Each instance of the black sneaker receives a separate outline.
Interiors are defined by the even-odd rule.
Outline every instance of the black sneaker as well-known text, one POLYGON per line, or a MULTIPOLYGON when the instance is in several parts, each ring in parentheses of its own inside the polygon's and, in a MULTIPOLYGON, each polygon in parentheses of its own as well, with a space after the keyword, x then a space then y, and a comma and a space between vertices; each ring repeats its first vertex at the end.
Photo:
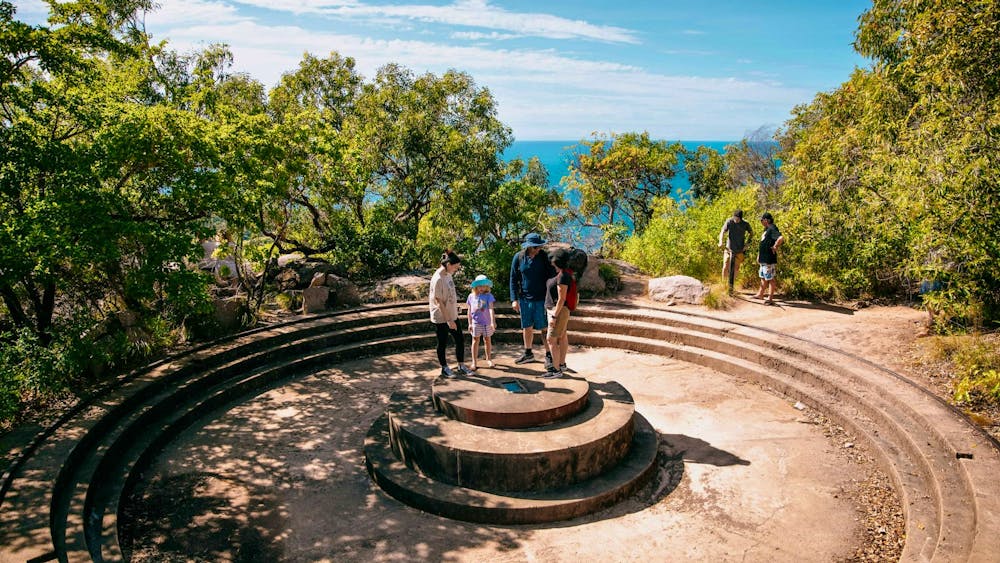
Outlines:
POLYGON ((534 360, 533 352, 527 349, 520 357, 515 360, 515 364, 522 364, 535 361, 534 360))
POLYGON ((564 371, 564 372, 568 370, 567 364, 565 363, 561 363, 559 367, 560 371, 564 371))
POLYGON ((547 370, 552 368, 554 367, 553 358, 551 354, 551 352, 546 352, 545 361, 545 367, 547 370))
POLYGON ((553 368, 546 371, 546 373, 541 377, 554 379, 563 377, 563 374, 561 370, 553 368))

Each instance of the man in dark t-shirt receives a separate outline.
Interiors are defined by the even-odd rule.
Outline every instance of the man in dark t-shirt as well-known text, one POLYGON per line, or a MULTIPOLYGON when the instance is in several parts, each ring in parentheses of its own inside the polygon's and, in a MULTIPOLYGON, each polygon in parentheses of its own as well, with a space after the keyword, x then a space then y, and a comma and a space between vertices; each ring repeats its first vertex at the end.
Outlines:
POLYGON ((747 241, 753 236, 753 232, 748 222, 744 221, 742 209, 737 209, 730 218, 726 220, 720 232, 718 242, 719 248, 725 248, 723 263, 723 281, 728 284, 730 294, 734 288, 734 283, 744 259, 744 254, 747 241))
POLYGON ((776 285, 776 267, 778 260, 777 249, 783 244, 784 240, 782 235, 774 223, 773 216, 766 211, 760 218, 764 229, 759 245, 758 254, 759 274, 761 282, 761 286, 755 297, 759 299, 764 298, 765 288, 768 293, 764 304, 773 304, 773 296, 776 285))

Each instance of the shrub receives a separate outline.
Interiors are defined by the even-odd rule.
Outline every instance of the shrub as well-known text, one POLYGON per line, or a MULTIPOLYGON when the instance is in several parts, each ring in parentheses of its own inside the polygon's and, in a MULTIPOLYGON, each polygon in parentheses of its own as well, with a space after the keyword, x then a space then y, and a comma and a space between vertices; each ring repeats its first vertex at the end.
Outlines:
POLYGON ((612 293, 619 291, 622 287, 621 275, 619 269, 613 264, 601 262, 599 266, 598 273, 601 278, 605 283, 605 292, 612 293))
POLYGON ((971 407, 1000 406, 1000 349, 997 345, 1000 341, 999 335, 980 336, 965 336, 939 337, 940 355, 946 356, 954 365, 955 373, 954 397, 957 402, 971 407))
POLYGON ((729 309, 735 300, 729 295, 728 291, 727 284, 709 284, 709 292, 704 299, 704 304, 707 308, 715 310, 724 310, 729 309))
POLYGON ((950 365, 953 376, 953 397, 956 402, 972 408, 1000 407, 1000 344, 1000 333, 981 335, 938 336, 930 340, 929 356, 935 360, 946 362, 950 365))
MULTIPOLYGON (((723 224, 735 209, 743 209, 745 218, 749 219, 761 214, 756 205, 757 187, 751 186, 736 190, 729 191, 714 200, 695 200, 687 207, 683 209, 671 198, 661 198, 657 200, 654 216, 647 228, 642 233, 632 237, 626 242, 623 254, 624 259, 634 264, 646 273, 653 276, 676 275, 687 275, 703 281, 721 280, 722 251, 718 247, 718 235, 723 224)), ((738 285, 746 285, 756 278, 753 269, 745 266, 740 273, 738 285)), ((752 262, 756 252, 752 247, 747 250, 747 262, 752 262)), ((760 234, 760 224, 753 225, 755 236, 760 234)))
POLYGON ((282 308, 287 311, 295 311, 301 308, 302 304, 301 294, 286 292, 280 292, 275 297, 275 302, 282 308))

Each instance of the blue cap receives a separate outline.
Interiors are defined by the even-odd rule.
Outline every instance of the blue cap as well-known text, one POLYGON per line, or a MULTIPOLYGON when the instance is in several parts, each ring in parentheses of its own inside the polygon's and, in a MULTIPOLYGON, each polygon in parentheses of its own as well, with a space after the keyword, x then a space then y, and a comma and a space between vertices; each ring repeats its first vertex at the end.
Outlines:
POLYGON ((471 287, 474 288, 481 286, 487 286, 492 287, 493 283, 486 275, 480 274, 474 280, 471 284, 471 287))
POLYGON ((542 246, 547 243, 539 234, 535 233, 530 233, 525 237, 525 241, 521 244, 522 248, 542 246))

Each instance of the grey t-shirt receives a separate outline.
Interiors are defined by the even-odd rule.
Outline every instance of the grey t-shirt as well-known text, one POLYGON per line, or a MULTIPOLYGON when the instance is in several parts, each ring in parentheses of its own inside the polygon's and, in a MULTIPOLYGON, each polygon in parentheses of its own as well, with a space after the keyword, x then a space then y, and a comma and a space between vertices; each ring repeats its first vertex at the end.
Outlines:
POLYGON ((720 238, 728 232, 726 247, 732 251, 738 253, 744 251, 748 240, 753 236, 752 229, 747 221, 741 220, 737 223, 731 216, 724 224, 720 234, 720 238))

